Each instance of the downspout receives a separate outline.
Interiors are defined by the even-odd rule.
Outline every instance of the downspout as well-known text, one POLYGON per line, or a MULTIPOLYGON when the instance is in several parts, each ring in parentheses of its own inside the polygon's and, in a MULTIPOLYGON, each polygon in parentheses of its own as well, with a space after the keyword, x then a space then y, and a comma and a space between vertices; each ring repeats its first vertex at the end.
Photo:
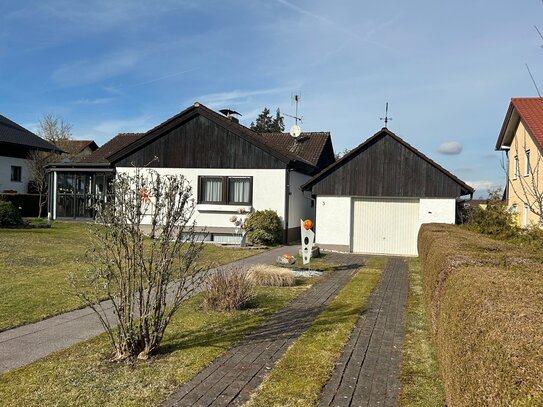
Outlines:
POLYGON ((288 236, 289 220, 288 222, 289 214, 290 192, 290 174, 291 168, 287 165, 285 173, 285 213, 284 222, 285 226, 284 233, 284 243, 288 245, 288 236))

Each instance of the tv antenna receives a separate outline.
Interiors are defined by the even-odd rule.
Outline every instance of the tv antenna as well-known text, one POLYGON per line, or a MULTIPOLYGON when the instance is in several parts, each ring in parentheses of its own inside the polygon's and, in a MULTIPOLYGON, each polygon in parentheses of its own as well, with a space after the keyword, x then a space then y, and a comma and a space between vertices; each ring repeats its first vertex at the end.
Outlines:
POLYGON ((301 95, 297 94, 293 94, 291 100, 292 98, 292 103, 296 104, 295 105, 295 115, 290 115, 285 113, 285 116, 287 116, 295 119, 295 123, 291 128, 289 132, 291 136, 297 138, 301 133, 301 129, 299 125, 298 126, 298 122, 303 123, 303 118, 302 116, 298 116, 298 108, 300 103, 301 97, 301 95))
POLYGON ((392 117, 388 117, 388 102, 386 102, 385 117, 380 118, 381 121, 384 121, 384 128, 387 128, 388 122, 394 119, 390 118, 392 117))

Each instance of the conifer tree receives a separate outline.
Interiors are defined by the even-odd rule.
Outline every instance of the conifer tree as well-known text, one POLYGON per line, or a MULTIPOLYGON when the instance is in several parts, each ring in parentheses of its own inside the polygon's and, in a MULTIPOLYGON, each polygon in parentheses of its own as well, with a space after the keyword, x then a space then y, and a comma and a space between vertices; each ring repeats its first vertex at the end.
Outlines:
POLYGON ((250 127, 253 131, 261 133, 276 132, 283 132, 285 127, 284 124, 284 117, 281 115, 279 107, 276 111, 275 117, 272 117, 271 113, 269 108, 265 107, 261 113, 257 117, 255 122, 252 122, 250 127))

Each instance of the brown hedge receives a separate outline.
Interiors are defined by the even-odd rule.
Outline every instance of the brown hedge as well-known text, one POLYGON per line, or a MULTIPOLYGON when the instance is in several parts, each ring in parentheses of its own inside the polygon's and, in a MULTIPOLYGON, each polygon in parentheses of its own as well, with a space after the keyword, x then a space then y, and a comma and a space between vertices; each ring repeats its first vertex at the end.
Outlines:
POLYGON ((425 298, 431 330, 437 353, 449 407, 460 406, 543 405, 543 274, 542 257, 540 253, 505 242, 488 238, 456 226, 432 224, 421 227, 418 243, 421 266, 425 281, 425 298))

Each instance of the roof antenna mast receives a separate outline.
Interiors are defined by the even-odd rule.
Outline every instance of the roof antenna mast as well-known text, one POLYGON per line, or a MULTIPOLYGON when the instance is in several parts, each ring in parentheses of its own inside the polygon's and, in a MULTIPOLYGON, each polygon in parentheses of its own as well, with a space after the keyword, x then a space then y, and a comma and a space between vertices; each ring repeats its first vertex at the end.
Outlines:
POLYGON ((295 119, 295 124, 291 127, 290 131, 290 135, 293 137, 297 138, 300 134, 301 133, 301 129, 299 125, 298 126, 298 122, 303 123, 302 119, 304 118, 302 116, 298 116, 298 109, 300 102, 301 98, 301 94, 293 94, 291 100, 292 98, 292 103, 296 104, 295 105, 295 116, 284 113, 286 114, 284 115, 295 119))
POLYGON ((388 117, 388 102, 386 102, 385 117, 381 117, 380 120, 383 121, 384 121, 384 127, 386 130, 389 121, 393 120, 392 119, 391 117, 388 117))

